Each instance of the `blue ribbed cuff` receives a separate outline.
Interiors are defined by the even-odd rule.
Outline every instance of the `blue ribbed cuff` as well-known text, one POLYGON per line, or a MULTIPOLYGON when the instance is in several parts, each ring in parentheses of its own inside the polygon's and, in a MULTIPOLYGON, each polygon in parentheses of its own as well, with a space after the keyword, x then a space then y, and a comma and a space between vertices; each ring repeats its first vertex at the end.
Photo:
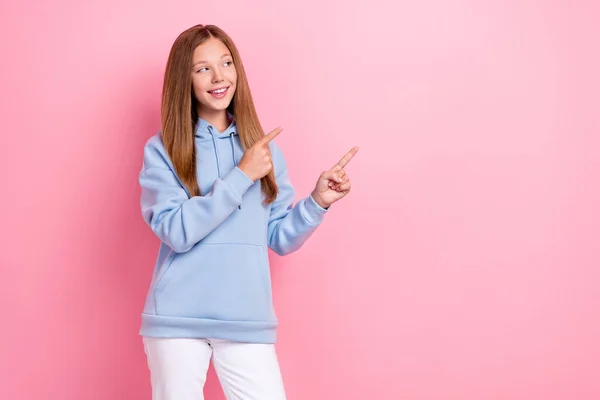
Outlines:
POLYGON ((254 182, 237 166, 232 170, 224 177, 223 181, 229 185, 233 189, 234 193, 238 196, 241 202, 242 197, 254 182))
POLYGON ((305 198, 301 205, 301 212, 303 216, 311 225, 315 225, 321 223, 324 218, 324 215, 329 211, 321 206, 313 199, 312 194, 305 198))

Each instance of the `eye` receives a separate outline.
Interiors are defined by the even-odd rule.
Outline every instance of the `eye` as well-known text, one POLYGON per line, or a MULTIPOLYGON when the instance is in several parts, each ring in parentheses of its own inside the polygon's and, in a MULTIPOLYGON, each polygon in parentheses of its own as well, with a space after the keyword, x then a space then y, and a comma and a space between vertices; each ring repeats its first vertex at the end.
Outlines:
POLYGON ((209 68, 203 67, 200 68, 196 71, 199 73, 204 72, 209 68))
POLYGON ((230 66, 233 65, 233 61, 227 61, 223 64, 226 66, 230 66))

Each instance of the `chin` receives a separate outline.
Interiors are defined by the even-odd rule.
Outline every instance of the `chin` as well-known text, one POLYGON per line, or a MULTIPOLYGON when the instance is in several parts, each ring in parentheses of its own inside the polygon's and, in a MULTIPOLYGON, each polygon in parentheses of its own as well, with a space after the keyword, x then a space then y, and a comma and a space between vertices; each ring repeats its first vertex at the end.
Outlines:
POLYGON ((217 104, 219 105, 213 104, 210 106, 208 108, 215 111, 224 111, 228 109, 231 103, 232 102, 226 102, 228 103, 217 104))
POLYGON ((203 102, 201 102, 201 106, 208 109, 212 110, 219 111, 225 110, 231 105, 233 98, 229 99, 224 99, 215 101, 214 99, 207 99, 203 102))

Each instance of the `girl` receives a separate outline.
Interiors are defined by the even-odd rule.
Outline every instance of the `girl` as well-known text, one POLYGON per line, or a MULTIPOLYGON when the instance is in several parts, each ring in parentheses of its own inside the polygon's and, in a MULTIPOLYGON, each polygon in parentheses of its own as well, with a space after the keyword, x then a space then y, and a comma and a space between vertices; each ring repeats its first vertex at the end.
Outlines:
POLYGON ((218 27, 197 25, 181 33, 172 46, 164 77, 161 132, 150 138, 144 148, 143 166, 139 177, 143 218, 161 242, 154 271, 142 314, 141 333, 149 367, 154 400, 202 400, 205 380, 211 358, 227 399, 278 400, 286 398, 274 346, 277 322, 273 307, 269 269, 268 247, 281 256, 299 249, 319 226, 331 205, 350 193, 350 180, 343 169, 358 149, 354 148, 338 163, 320 176, 312 193, 293 205, 295 194, 282 152, 273 139, 282 131, 277 129, 265 135, 261 129, 239 53, 230 37, 218 27))

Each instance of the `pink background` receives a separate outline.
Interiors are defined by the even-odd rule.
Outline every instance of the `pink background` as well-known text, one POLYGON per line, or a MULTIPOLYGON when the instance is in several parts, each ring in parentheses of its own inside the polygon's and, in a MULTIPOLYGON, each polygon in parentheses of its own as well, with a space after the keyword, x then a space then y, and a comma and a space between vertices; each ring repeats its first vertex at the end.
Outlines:
MULTIPOLYGON (((278 141, 286 154, 299 195, 308 195, 319 173, 356 144, 362 148, 348 169, 354 185, 352 194, 333 208, 323 226, 301 251, 285 258, 272 256, 276 304, 281 323, 278 349, 289 399, 512 399, 600 399, 600 238, 600 103, 598 2, 588 1, 313 1, 180 1, 2 2, 0 37, 2 52, 1 245, 0 399, 150 399, 149 377, 139 336, 139 316, 159 244, 141 219, 137 181, 144 141, 159 129, 159 105, 163 71, 168 51, 178 33, 196 23, 216 23, 229 32, 240 47, 265 130, 284 126, 278 141)), ((212 368, 207 399, 223 399, 212 368)))

